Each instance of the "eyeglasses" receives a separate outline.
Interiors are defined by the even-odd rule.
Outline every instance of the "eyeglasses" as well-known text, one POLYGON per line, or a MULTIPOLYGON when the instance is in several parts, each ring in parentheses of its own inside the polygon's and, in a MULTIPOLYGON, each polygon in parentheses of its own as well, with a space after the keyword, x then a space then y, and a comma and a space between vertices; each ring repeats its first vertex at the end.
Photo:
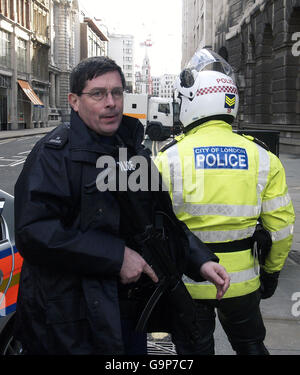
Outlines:
POLYGON ((83 92, 79 95, 87 95, 91 97, 93 99, 97 101, 100 101, 104 99, 105 96, 107 99, 109 92, 115 100, 121 99, 123 96, 124 89, 121 87, 117 87, 110 90, 109 90, 105 88, 97 88, 99 89, 92 90, 89 92, 83 92))

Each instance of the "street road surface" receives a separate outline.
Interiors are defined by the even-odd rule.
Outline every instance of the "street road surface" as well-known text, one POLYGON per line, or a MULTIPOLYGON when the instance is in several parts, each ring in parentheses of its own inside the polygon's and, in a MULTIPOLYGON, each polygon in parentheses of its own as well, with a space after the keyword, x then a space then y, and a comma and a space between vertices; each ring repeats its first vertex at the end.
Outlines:
MULTIPOLYGON (((23 167, 25 161, 28 155, 37 141, 45 135, 36 135, 34 136, 30 136, 0 140, 0 189, 5 191, 14 196, 14 186, 23 167)), ((153 142, 148 139, 145 142, 145 147, 149 148, 152 151, 153 155, 156 155, 159 149, 166 142, 153 142)))
POLYGON ((23 167, 25 160, 35 144, 43 135, 38 135, 32 136, 25 137, 0 140, 0 189, 5 191, 14 196, 14 186, 21 171, 23 167))

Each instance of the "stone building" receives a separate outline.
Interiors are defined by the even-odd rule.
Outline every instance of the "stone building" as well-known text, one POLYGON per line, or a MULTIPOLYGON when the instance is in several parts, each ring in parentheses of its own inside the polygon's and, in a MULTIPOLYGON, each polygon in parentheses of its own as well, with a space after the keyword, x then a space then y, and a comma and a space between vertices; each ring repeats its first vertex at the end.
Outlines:
POLYGON ((242 128, 267 129, 280 131, 280 152, 300 153, 300 42, 300 0, 183 0, 183 51, 182 66, 188 61, 196 49, 200 47, 207 47, 211 48, 225 57, 234 68, 237 76, 240 96, 240 114, 235 126, 242 128))
POLYGON ((49 67, 49 88, 50 92, 48 112, 48 122, 49 126, 57 125, 62 121, 68 121, 70 111, 67 97, 69 90, 69 76, 72 69, 80 60, 78 48, 75 48, 79 38, 79 13, 78 2, 73 0, 51 0, 51 21, 49 24, 50 40, 49 67))
POLYGON ((172 74, 163 74, 160 79, 159 96, 162 97, 168 98, 172 98, 174 90, 174 85, 176 77, 176 75, 172 74))
POLYGON ((62 121, 64 122, 69 120, 70 109, 69 104, 67 99, 69 91, 69 80, 72 69, 83 59, 92 56, 107 55, 107 44, 108 40, 106 34, 100 27, 94 18, 90 18, 82 5, 84 2, 79 2, 76 0, 52 0, 50 29, 51 31, 51 53, 49 58, 50 92, 49 119, 49 125, 56 125, 62 121))
POLYGON ((0 130, 9 130, 53 126, 57 125, 62 121, 68 121, 70 110, 67 98, 69 90, 69 79, 71 70, 81 59, 93 55, 107 55, 107 38, 101 30, 94 19, 89 18, 81 4, 76 0, 0 0, 0 130))
POLYGON ((150 61, 149 57, 147 53, 147 49, 146 48, 145 58, 144 56, 142 67, 142 81, 141 88, 142 86, 141 93, 143 94, 147 94, 152 95, 153 90, 152 89, 152 85, 151 68, 150 61))
POLYGON ((1 130, 19 129, 37 126, 45 126, 47 122, 47 116, 45 105, 48 101, 48 90, 47 55, 49 47, 49 41, 47 31, 47 26, 49 23, 49 0, 0 0, 0 7, 0 118, 0 124, 1 130))
POLYGON ((152 78, 152 95, 158 97, 159 97, 160 84, 161 78, 160 76, 154 76, 150 77, 152 78))
MULTIPOLYGON (((30 64, 29 69, 31 66, 31 84, 33 90, 44 105, 37 105, 36 103, 32 103, 32 114, 31 121, 26 121, 26 127, 43 127, 47 126, 48 122, 49 89, 48 53, 49 53, 50 44, 48 28, 50 21, 50 0, 32 0, 31 4, 26 0, 24 6, 31 5, 31 22, 32 26, 31 28, 32 32, 30 40, 30 64)), ((25 46, 21 43, 18 48, 22 50, 25 46)))
POLYGON ((104 28, 100 26, 96 20, 89 17, 84 17, 80 22, 80 60, 84 59, 88 57, 97 56, 106 56, 108 48, 108 38, 107 33, 104 28))

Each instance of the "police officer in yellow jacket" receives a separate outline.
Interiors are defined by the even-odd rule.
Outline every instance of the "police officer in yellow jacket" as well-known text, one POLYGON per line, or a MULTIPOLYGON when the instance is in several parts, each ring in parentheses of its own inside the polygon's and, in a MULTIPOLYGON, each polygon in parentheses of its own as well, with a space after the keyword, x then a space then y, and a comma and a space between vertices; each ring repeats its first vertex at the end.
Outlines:
POLYGON ((233 349, 239 354, 269 354, 263 343, 266 332, 259 307, 260 299, 272 297, 277 286, 279 273, 283 266, 292 243, 294 216, 293 206, 287 188, 284 169, 279 159, 262 144, 251 137, 242 136, 233 132, 231 125, 238 112, 239 96, 232 69, 226 61, 212 51, 203 49, 197 51, 176 82, 177 93, 181 100, 180 119, 184 127, 184 133, 162 149, 156 160, 172 199, 174 209, 178 218, 184 222, 194 234, 214 251, 231 277, 231 285, 222 300, 217 301, 215 295, 215 287, 209 282, 196 283, 186 277, 185 282, 198 307, 198 317, 202 322, 202 341, 192 348, 183 338, 174 340, 178 354, 214 354, 215 308, 233 349), (271 241, 268 254, 264 253, 259 262, 256 253, 262 246, 256 231, 258 221, 265 232, 267 243, 268 235, 271 241))

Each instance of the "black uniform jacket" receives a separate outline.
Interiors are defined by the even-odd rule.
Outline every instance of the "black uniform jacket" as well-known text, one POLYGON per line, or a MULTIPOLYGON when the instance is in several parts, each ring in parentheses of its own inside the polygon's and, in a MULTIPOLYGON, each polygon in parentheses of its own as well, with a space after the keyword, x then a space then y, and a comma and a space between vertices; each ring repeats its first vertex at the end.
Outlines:
MULTIPOLYGON (((24 259, 22 270, 17 304, 15 334, 29 353, 44 354, 123 354, 118 295, 118 286, 119 274, 123 260, 125 243, 119 236, 120 211, 118 203, 110 192, 99 192, 95 186, 95 182, 100 170, 96 168, 96 162, 100 155, 112 155, 116 152, 113 147, 99 142, 97 136, 82 121, 76 113, 72 111, 70 130, 60 126, 46 136, 37 143, 28 157, 15 187, 15 231, 16 245, 24 259)), ((200 280, 199 271, 200 265, 209 260, 218 261, 216 257, 189 232, 191 250, 188 256, 187 274, 200 280)), ((138 120, 124 116, 118 132, 125 144, 133 148, 138 152, 142 149, 143 127, 138 120)), ((167 210, 172 211, 171 200, 165 197, 167 210)))

